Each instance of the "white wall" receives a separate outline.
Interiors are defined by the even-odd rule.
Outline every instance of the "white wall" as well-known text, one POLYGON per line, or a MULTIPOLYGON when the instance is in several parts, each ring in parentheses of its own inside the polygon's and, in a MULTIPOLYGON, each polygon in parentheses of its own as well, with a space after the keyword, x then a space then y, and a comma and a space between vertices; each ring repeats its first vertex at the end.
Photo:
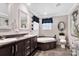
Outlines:
POLYGON ((42 30, 42 20, 40 20, 40 28, 39 35, 42 36, 52 36, 57 35, 58 36, 60 32, 58 29, 58 24, 61 20, 62 21, 65 23, 65 30, 63 31, 67 36, 68 32, 68 16, 66 15, 64 16, 60 16, 52 17, 53 19, 52 29, 50 30, 42 30))
POLYGON ((34 33, 39 36, 39 23, 35 22, 33 22, 33 33, 34 33))

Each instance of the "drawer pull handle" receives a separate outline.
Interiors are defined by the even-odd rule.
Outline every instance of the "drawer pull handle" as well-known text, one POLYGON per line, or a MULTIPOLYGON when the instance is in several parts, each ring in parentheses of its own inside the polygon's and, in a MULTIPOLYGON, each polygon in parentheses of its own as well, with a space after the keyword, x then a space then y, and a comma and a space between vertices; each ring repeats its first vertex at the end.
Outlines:
POLYGON ((29 49, 30 47, 29 46, 25 49, 29 49))
POLYGON ((14 54, 14 46, 12 46, 12 54, 14 54))
POLYGON ((16 53, 18 50, 18 46, 16 44, 16 53))

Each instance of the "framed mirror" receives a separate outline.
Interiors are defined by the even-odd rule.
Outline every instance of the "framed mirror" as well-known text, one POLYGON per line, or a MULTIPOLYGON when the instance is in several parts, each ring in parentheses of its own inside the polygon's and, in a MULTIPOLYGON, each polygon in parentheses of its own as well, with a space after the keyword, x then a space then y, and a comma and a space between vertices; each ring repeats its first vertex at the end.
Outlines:
POLYGON ((62 22, 59 22, 58 27, 59 32, 60 31, 64 31, 65 27, 65 26, 64 22, 60 21, 62 22))
POLYGON ((27 13, 26 13, 23 11, 19 9, 19 18, 20 22, 19 23, 20 27, 19 25, 20 29, 27 29, 27 13))

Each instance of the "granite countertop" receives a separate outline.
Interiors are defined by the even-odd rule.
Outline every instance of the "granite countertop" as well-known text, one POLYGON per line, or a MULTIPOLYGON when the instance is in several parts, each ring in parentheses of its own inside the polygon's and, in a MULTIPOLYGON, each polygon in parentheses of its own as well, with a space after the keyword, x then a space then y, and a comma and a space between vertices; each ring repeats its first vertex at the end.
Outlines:
POLYGON ((0 40, 0 47, 7 44, 14 42, 18 42, 18 41, 27 39, 33 37, 37 36, 35 35, 25 35, 21 37, 10 38, 6 38, 5 40, 5 38, 2 40, 0 40))

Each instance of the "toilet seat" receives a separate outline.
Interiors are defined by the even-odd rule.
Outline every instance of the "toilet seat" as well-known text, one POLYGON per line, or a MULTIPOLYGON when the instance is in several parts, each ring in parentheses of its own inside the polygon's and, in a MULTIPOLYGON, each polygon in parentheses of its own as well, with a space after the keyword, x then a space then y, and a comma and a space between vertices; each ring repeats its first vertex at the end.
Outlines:
POLYGON ((60 42, 62 43, 66 43, 66 40, 61 39, 60 42))

